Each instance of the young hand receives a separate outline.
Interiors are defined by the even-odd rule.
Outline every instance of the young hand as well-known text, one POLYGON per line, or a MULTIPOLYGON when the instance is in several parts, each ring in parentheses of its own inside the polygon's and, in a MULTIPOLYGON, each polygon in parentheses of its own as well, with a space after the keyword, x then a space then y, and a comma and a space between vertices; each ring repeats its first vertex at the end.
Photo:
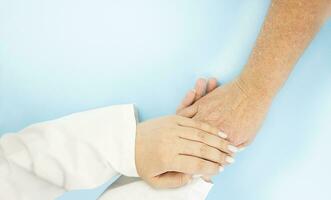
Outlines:
MULTIPOLYGON (((196 81, 195 88, 187 93, 186 95, 177 109, 177 114, 182 116, 191 118, 192 117, 196 114, 198 110, 193 107, 190 107, 194 109, 185 109, 189 107, 201 98, 211 92, 218 87, 218 84, 217 79, 213 78, 205 79, 201 78, 196 81)), ((207 182, 211 182, 211 177, 207 176, 201 176, 201 178, 207 182)), ((234 147, 233 152, 239 151, 238 150, 238 149, 234 147)), ((228 137, 227 136, 227 135, 222 133, 224 138, 228 137)))
POLYGON ((152 186, 158 188, 173 188, 185 185, 190 181, 193 174, 197 174, 201 175, 210 176, 217 174, 226 164, 233 162, 232 153, 233 148, 230 143, 219 136, 219 130, 205 123, 200 122, 184 117, 174 115, 151 120, 141 123, 137 126, 136 149, 136 164, 138 173, 142 179, 152 186))

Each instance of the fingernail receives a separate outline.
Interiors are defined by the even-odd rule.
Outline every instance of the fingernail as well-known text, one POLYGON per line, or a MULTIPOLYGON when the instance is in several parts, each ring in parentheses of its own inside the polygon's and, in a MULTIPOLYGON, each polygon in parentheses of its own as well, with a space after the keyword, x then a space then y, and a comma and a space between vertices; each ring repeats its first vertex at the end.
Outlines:
POLYGON ((198 174, 196 175, 191 176, 195 179, 195 178, 199 178, 203 176, 198 174))
POLYGON ((233 163, 235 161, 234 158, 233 158, 229 156, 226 157, 226 162, 231 163, 233 163))
POLYGON ((194 93, 196 93, 196 90, 194 89, 190 90, 194 93))
POLYGON ((220 137, 224 139, 228 137, 227 136, 224 132, 220 131, 218 134, 220 137))
POLYGON ((219 171, 219 172, 223 172, 224 171, 224 167, 220 166, 219 171))
POLYGON ((202 179, 207 182, 210 183, 212 183, 211 177, 203 177, 202 179))
POLYGON ((234 153, 238 152, 239 149, 236 147, 232 145, 228 145, 228 150, 234 153))
POLYGON ((246 149, 244 148, 246 147, 242 147, 238 149, 238 152, 240 152, 246 149))

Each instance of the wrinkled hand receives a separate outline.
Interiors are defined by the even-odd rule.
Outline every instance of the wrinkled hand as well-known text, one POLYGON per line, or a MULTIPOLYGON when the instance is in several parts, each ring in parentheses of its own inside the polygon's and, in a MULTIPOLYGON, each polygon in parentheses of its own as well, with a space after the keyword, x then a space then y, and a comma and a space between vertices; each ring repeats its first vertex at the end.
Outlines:
POLYGON ((239 147, 244 147, 253 141, 264 119, 270 105, 271 101, 270 99, 264 97, 264 95, 244 84, 238 79, 237 79, 227 84, 219 87, 197 101, 192 105, 184 109, 180 110, 179 114, 185 116, 193 116, 194 119, 205 122, 217 127, 228 135, 229 141, 239 147))
POLYGON ((210 176, 217 174, 226 164, 233 162, 232 153, 236 148, 220 136, 218 128, 213 127, 205 123, 188 118, 174 115, 151 120, 138 124, 137 128, 136 145, 136 165, 138 173, 142 179, 152 186, 158 188, 173 188, 185 185, 189 182, 193 174, 197 174, 201 175, 210 176))
MULTIPOLYGON (((197 109, 185 109, 188 108, 197 101, 204 96, 216 89, 218 85, 217 81, 215 78, 203 79, 205 78, 201 78, 196 81, 195 88, 187 93, 186 95, 177 109, 176 113, 182 116, 191 118, 197 113, 197 109), (184 112, 186 111, 192 111, 190 112, 184 112)), ((212 182, 211 177, 209 176, 201 176, 201 178, 207 182, 212 182)), ((239 150, 232 145, 232 152, 234 153, 238 151, 239 150)), ((219 132, 221 133, 223 138, 227 138, 226 134, 222 132, 219 132)), ((231 157, 235 156, 231 153, 231 157)), ((195 107, 190 107, 193 108, 195 107)))

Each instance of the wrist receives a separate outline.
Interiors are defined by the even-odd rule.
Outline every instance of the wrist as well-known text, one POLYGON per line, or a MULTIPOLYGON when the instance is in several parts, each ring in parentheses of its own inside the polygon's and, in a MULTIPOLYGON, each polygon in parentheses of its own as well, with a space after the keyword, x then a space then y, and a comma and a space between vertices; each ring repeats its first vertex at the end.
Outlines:
POLYGON ((264 84, 257 79, 249 77, 244 75, 241 75, 235 79, 234 82, 237 86, 242 92, 245 96, 250 98, 259 100, 260 101, 272 101, 273 98, 277 92, 277 90, 269 87, 269 89, 266 84, 264 84))

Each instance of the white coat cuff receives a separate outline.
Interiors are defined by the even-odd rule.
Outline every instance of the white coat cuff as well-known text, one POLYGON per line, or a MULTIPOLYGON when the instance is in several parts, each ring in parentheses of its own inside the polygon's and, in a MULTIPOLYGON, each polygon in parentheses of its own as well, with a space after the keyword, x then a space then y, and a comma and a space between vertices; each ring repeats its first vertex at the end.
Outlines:
POLYGON ((191 192, 189 192, 189 200, 205 200, 207 197, 209 193, 213 186, 213 184, 205 181, 200 178, 193 180, 192 189, 191 187, 191 192))
MULTIPOLYGON (((116 122, 116 126, 121 127, 121 132, 117 133, 119 134, 117 140, 118 144, 119 152, 118 166, 114 166, 117 171, 122 174, 126 176, 134 177, 138 177, 135 161, 135 149, 136 131, 136 127, 138 119, 137 118, 135 107, 132 103, 127 105, 120 105, 122 112, 118 113, 116 122)), ((112 124, 112 121, 108 122, 112 124)))

